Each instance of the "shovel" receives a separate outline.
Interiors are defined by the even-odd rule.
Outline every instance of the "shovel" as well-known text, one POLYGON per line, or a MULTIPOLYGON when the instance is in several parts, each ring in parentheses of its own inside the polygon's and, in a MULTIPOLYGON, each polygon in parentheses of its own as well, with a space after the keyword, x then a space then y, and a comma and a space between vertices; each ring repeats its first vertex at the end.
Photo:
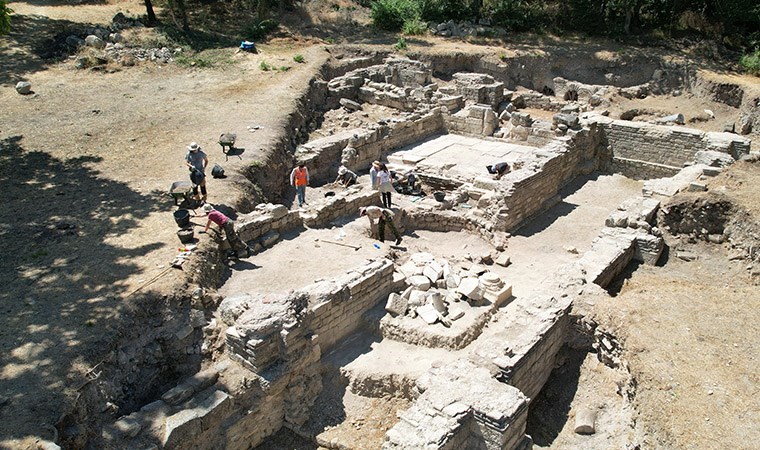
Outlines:
POLYGON ((317 242, 323 242, 341 246, 352 248, 356 251, 357 251, 362 247, 353 245, 334 241, 321 239, 316 239, 317 242))

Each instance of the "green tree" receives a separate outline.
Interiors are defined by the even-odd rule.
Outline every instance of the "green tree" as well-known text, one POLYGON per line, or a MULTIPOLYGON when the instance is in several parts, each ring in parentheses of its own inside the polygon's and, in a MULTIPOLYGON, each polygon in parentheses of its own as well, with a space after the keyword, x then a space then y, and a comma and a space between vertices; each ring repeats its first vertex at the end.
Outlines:
POLYGON ((9 33, 11 28, 11 22, 10 15, 13 11, 7 7, 6 0, 0 0, 0 35, 3 35, 9 33))

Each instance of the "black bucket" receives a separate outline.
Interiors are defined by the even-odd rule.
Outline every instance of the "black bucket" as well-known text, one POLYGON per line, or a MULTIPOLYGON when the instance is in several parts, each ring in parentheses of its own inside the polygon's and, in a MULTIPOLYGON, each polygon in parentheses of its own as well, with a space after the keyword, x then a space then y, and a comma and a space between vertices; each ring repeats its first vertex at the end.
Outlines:
POLYGON ((445 198, 446 194, 444 192, 436 191, 438 192, 434 192, 433 195, 436 201, 441 202, 443 202, 445 198))
POLYGON ((175 221, 180 228, 188 227, 190 223, 190 215, 188 210, 184 209, 180 209, 174 212, 174 217, 175 221))

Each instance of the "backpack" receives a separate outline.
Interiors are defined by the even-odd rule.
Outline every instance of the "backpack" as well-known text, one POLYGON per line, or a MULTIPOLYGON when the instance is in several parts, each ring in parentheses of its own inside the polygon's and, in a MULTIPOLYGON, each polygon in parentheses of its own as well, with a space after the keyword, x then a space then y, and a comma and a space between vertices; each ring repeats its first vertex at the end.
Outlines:
POLYGON ((215 164, 213 168, 212 169, 211 173, 214 178, 223 178, 225 177, 224 173, 224 169, 219 164, 215 164))

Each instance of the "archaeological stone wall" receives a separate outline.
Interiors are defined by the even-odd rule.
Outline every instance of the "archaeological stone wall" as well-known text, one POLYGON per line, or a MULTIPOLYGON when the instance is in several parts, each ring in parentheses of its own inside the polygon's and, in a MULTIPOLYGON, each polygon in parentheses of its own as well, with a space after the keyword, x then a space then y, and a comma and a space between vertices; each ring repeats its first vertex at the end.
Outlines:
POLYGON ((644 177, 650 175, 661 176, 664 172, 668 177, 673 175, 672 170, 680 170, 684 165, 693 163, 698 151, 715 151, 729 155, 735 160, 750 152, 750 141, 743 137, 730 133, 704 132, 698 130, 681 127, 673 127, 637 122, 614 120, 601 116, 591 116, 586 123, 596 123, 601 127, 610 150, 612 159, 607 166, 610 170, 619 167, 626 169, 626 174, 644 177), (671 171, 665 169, 669 167, 671 171))
POLYGON ((304 292, 309 292, 310 298, 310 308, 313 313, 311 328, 319 337, 320 344, 324 349, 328 349, 359 327, 362 322, 361 317, 381 300, 387 297, 393 287, 392 278, 394 266, 390 260, 380 259, 357 268, 334 280, 315 283, 304 288, 304 292))
POLYGON ((497 212, 497 229, 514 230, 527 219, 549 208, 559 201, 558 194, 561 188, 581 174, 588 174, 598 168, 597 150, 600 137, 596 129, 579 133, 568 139, 555 141, 542 149, 548 157, 531 170, 525 169, 513 172, 504 177, 512 184, 508 188, 508 195, 504 197, 503 212, 497 212))
POLYGON ((382 125, 378 124, 372 129, 360 129, 350 130, 344 133, 315 140, 301 146, 297 150, 295 156, 297 160, 304 161, 309 169, 312 182, 319 184, 334 181, 338 168, 342 163, 351 170, 356 171, 367 170, 373 161, 382 159, 390 151, 422 140, 445 131, 442 115, 440 109, 434 109, 426 114, 417 114, 411 113, 382 125), (349 144, 355 151, 344 151, 349 144))

